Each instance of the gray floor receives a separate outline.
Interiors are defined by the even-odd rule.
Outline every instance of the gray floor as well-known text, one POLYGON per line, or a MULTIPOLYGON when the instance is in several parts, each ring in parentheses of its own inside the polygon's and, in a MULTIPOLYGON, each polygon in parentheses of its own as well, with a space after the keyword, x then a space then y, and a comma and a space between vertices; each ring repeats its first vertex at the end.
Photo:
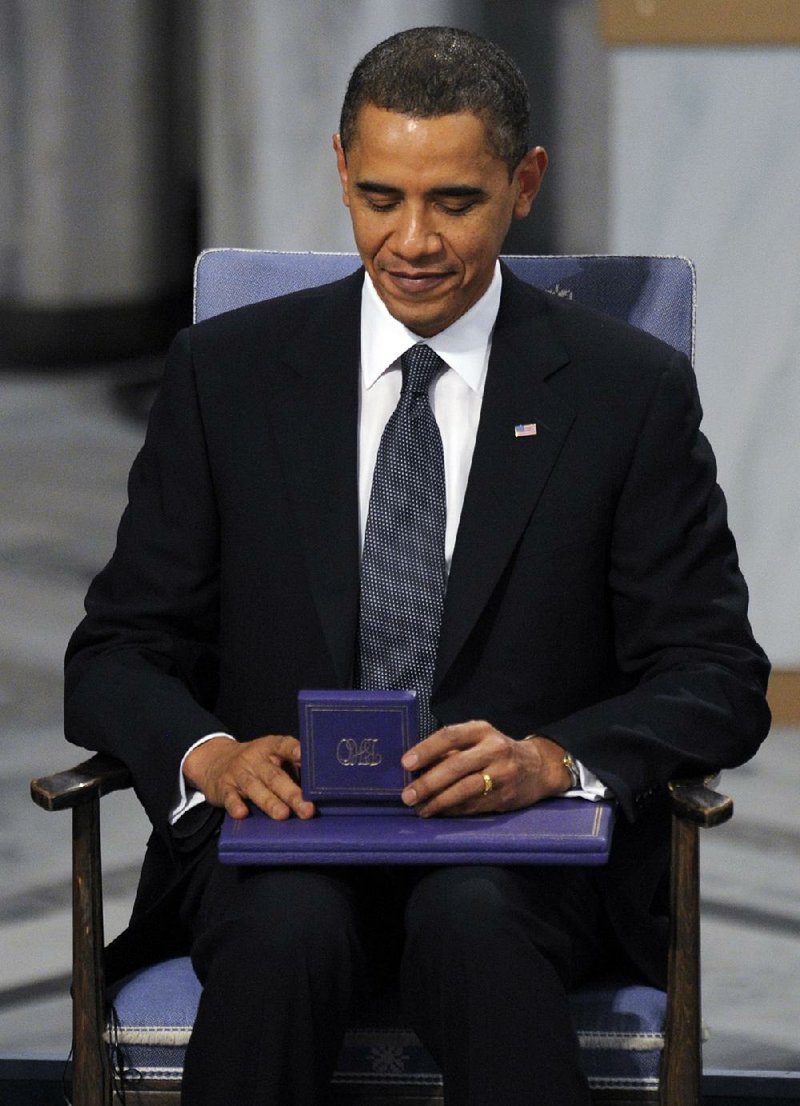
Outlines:
MULTIPOLYGON (((141 364, 67 372, 0 372, 0 710, 0 849, 3 895, 0 904, 0 1057, 66 1057, 70 1037, 67 980, 70 953, 68 816, 44 814, 28 800, 28 779, 74 762, 81 757, 61 736, 60 665, 68 633, 80 616, 83 593, 91 577, 111 551, 116 523, 124 502, 126 473, 141 438, 141 428, 120 411, 112 384, 135 377, 150 366, 141 364)), ((800 766, 800 730, 776 729, 758 759, 724 778, 737 803, 735 821, 705 836, 703 855, 705 1019, 712 1034, 706 1048, 706 1067, 800 1071, 800 810, 796 797, 800 766)), ((111 936, 124 925, 147 832, 143 815, 130 797, 115 797, 107 806, 103 825, 107 892, 106 935, 111 936)))

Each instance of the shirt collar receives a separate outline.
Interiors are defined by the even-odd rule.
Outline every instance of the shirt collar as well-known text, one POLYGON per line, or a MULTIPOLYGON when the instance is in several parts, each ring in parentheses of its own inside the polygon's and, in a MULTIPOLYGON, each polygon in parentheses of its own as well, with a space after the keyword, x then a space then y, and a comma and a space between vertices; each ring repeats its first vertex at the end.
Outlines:
MULTIPOLYGON (((497 261, 490 286, 480 299, 462 316, 447 328, 425 341, 464 381, 474 391, 480 390, 484 378, 492 332, 499 307, 502 283, 501 267, 497 261)), ((391 315, 377 293, 368 273, 365 273, 361 310, 361 366, 363 387, 368 388, 409 349, 420 341, 420 337, 391 315)))

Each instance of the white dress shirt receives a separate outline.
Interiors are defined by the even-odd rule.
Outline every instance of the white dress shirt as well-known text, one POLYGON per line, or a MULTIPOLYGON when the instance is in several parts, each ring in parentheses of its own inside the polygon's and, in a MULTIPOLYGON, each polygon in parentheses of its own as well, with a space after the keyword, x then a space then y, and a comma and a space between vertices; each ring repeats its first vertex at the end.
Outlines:
MULTIPOLYGON (((429 400, 441 434, 444 458, 446 498, 445 560, 449 571, 475 444, 491 345, 491 336, 499 307, 502 279, 498 264, 489 288, 475 305, 447 329, 424 341, 446 364, 447 370, 440 373, 431 386, 429 400)), ((377 453, 385 425, 398 403, 402 382, 400 357, 422 339, 391 315, 377 294, 370 279, 366 275, 362 297, 361 320, 361 359, 359 427, 359 505, 362 548, 377 453)))
MULTIPOLYGON (((422 339, 389 313, 366 273, 362 292, 361 315, 361 354, 358 431, 358 474, 360 539, 363 546, 373 475, 380 441, 387 422, 397 405, 402 385, 401 355, 423 340, 447 365, 431 385, 429 400, 442 437, 445 473, 446 503, 445 563, 449 574, 476 438, 491 347, 492 333, 500 303, 502 276, 498 261, 489 289, 467 312, 446 329, 431 338, 422 339)), ((582 786, 565 794, 598 800, 606 795, 606 789, 593 773, 576 761, 582 786)), ((187 786, 181 770, 178 796, 170 819, 173 824, 183 813, 204 800, 201 793, 187 786)), ((208 734, 191 746, 183 759, 195 748, 211 738, 230 734, 208 734)))

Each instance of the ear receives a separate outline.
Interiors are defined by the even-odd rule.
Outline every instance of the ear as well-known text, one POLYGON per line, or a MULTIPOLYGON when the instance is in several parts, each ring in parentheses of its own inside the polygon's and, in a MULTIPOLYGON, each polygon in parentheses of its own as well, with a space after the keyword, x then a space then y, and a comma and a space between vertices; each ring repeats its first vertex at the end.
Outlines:
POLYGON ((345 205, 349 208, 350 204, 348 190, 348 171, 345 154, 339 133, 333 135, 332 142, 336 157, 337 168, 342 188, 342 198, 345 205))
POLYGON ((513 211, 514 217, 520 219, 528 215, 538 192, 548 164, 548 155, 543 147, 537 146, 529 150, 517 167, 514 174, 518 191, 513 211))

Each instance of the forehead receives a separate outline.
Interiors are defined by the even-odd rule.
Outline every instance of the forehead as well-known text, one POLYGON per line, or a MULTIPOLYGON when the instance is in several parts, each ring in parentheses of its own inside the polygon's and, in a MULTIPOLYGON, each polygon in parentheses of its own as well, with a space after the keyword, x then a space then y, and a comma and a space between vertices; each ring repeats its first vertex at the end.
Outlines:
POLYGON ((462 172, 484 173, 498 170, 505 173, 505 163, 493 153, 488 140, 486 125, 482 117, 470 111, 426 118, 420 118, 367 104, 358 112, 354 134, 348 154, 361 165, 378 164, 397 172, 424 173, 458 169, 462 172))

